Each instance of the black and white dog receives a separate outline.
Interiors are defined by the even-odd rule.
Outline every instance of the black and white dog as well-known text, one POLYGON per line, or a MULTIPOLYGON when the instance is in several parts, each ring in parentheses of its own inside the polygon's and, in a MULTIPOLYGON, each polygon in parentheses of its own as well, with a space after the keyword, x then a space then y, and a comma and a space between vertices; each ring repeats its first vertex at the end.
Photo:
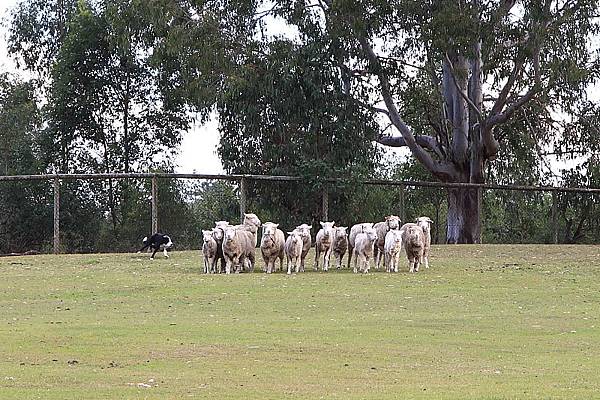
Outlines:
POLYGON ((138 252, 139 253, 147 248, 154 249, 150 259, 154 259, 155 254, 158 250, 163 249, 163 253, 166 258, 170 257, 168 256, 167 250, 173 248, 173 243, 168 235, 157 233, 149 237, 146 237, 142 240, 143 246, 138 252))

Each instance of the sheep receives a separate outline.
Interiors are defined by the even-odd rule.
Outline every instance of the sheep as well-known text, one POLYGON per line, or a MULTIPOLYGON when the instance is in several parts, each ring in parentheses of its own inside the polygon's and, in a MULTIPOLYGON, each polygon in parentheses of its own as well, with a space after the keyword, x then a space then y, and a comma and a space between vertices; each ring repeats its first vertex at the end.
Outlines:
POLYGON ((384 263, 386 267, 386 272, 398 272, 399 259, 402 247, 402 232, 399 230, 391 230, 387 232, 385 239, 384 251, 385 259, 384 263))
POLYGON ((303 247, 300 264, 300 271, 304 272, 305 268, 304 269, 306 255, 307 255, 312 245, 312 241, 310 231, 313 227, 311 225, 303 224, 296 227, 293 231, 300 233, 303 241, 303 247))
POLYGON ((355 243, 355 239, 357 234, 362 232, 366 229, 372 228, 374 224, 370 223, 362 223, 352 226, 348 238, 348 266, 350 269, 352 256, 355 243))
POLYGON ((234 228, 251 232, 253 236, 254 242, 254 248, 258 243, 258 234, 257 236, 258 229, 261 225, 261 222, 257 215, 252 213, 244 213, 244 217, 243 221, 241 225, 235 225, 234 228))
POLYGON ((265 265, 265 273, 271 273, 275 271, 275 263, 278 257, 279 258, 280 268, 282 270, 284 251, 285 237, 283 231, 277 229, 279 225, 271 222, 265 222, 262 226, 263 229, 260 247, 265 265))
POLYGON ((347 227, 338 227, 334 229, 333 249, 333 253, 338 262, 338 269, 342 268, 342 261, 348 247, 347 231, 347 227))
POLYGON ((213 230, 202 230, 203 238, 203 244, 202 249, 204 265, 204 273, 208 274, 216 272, 217 262, 217 253, 218 245, 216 241, 213 236, 214 232, 214 228, 213 230))
MULTIPOLYGON (((252 234, 254 247, 256 247, 258 240, 258 228, 262 225, 260 220, 255 214, 251 213, 244 213, 244 219, 241 225, 230 226, 235 229, 249 232, 252 234)), ((248 264, 248 259, 244 259, 245 264, 247 265, 243 266, 253 272, 254 264, 248 264)))
POLYGON ((386 217, 384 222, 379 222, 374 225, 376 231, 378 236, 378 239, 375 245, 374 249, 375 265, 377 269, 379 269, 381 262, 384 258, 385 254, 385 240, 387 232, 391 230, 398 230, 400 227, 400 218, 397 216, 391 215, 386 217))
POLYGON ((358 272, 357 263, 360 259, 360 266, 361 272, 365 273, 365 274, 369 272, 370 264, 370 259, 373 255, 374 244, 377 239, 377 231, 371 227, 369 228, 363 228, 363 231, 358 233, 355 238, 355 245, 353 249, 355 258, 354 263, 354 273, 358 272))
POLYGON ((322 269, 326 272, 328 270, 332 248, 334 229, 333 229, 335 222, 320 222, 322 229, 320 229, 316 236, 316 243, 315 247, 316 251, 314 271, 318 270, 320 254, 323 253, 323 265, 322 269))
POLYGON ((406 253, 409 265, 409 273, 418 272, 420 263, 422 262, 423 254, 425 246, 425 236, 422 229, 419 225, 412 223, 408 223, 401 226, 402 240, 406 253))
POLYGON ((217 251, 215 264, 216 272, 220 273, 225 271, 225 259, 223 254, 222 245, 223 240, 224 236, 224 229, 229 226, 229 221, 215 221, 215 228, 213 228, 213 237, 217 243, 217 251), (221 260, 220 261, 220 269, 217 265, 217 261, 221 260))
POLYGON ((300 271, 302 271, 300 263, 303 250, 303 237, 301 233, 296 230, 288 233, 288 237, 285 243, 285 252, 287 260, 287 273, 288 275, 292 273, 292 266, 297 274, 300 271))
POLYGON ((425 243, 423 255, 423 261, 425 268, 429 268, 428 259, 429 254, 431 245, 431 224, 433 221, 428 217, 420 217, 416 219, 416 224, 422 228, 424 235, 425 239, 425 243))
POLYGON ((251 272, 253 270, 255 261, 255 256, 254 252, 255 248, 253 244, 253 237, 252 233, 244 230, 237 229, 233 227, 226 227, 222 247, 223 252, 226 262, 226 274, 231 274, 232 267, 236 273, 241 271, 241 265, 245 265, 248 260, 251 272))

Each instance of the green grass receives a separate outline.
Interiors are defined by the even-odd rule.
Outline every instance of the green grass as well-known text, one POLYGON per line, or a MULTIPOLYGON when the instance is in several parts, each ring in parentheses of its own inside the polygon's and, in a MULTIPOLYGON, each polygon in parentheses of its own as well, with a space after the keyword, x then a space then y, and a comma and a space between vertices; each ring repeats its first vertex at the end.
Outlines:
POLYGON ((71 255, 0 258, 0 399, 173 399, 192 398, 233 399, 389 399, 406 398, 449 399, 487 399, 594 398, 600 391, 600 246, 481 246, 434 246, 430 269, 416 274, 374 272, 368 275, 354 275, 348 270, 292 275, 276 274, 202 275, 200 252, 174 252, 168 261, 159 256, 154 262, 135 254, 71 255))

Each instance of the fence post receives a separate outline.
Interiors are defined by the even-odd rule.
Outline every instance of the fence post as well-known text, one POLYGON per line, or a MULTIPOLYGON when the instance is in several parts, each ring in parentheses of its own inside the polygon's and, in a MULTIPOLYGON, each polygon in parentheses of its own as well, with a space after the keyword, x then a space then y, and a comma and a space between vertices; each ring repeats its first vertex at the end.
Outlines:
POLYGON ((240 191, 240 213, 241 223, 243 224, 244 219, 244 215, 246 212, 246 178, 242 177, 240 181, 240 185, 239 189, 240 191))
POLYGON ((477 207, 478 211, 477 216, 477 243, 480 244, 482 243, 482 224, 483 202, 483 188, 479 187, 477 187, 477 207))
POLYGON ((553 190, 555 191, 552 191, 552 214, 551 219, 552 217, 553 233, 553 242, 554 244, 558 244, 558 220, 557 205, 558 207, 557 191, 553 190))
POLYGON ((54 178, 53 186, 54 204, 54 210, 53 214, 54 218, 53 248, 53 254, 60 254, 60 182, 59 178, 54 178))
POLYGON ((399 216, 401 220, 402 223, 406 223, 406 218, 404 202, 405 196, 405 185, 400 185, 399 188, 399 216))
POLYGON ((323 186, 322 195, 322 217, 324 222, 325 222, 329 221, 328 212, 328 188, 325 186, 323 186))
POLYGON ((153 176, 151 181, 152 183, 152 190, 151 188, 152 194, 151 193, 152 200, 152 234, 157 233, 158 231, 158 192, 157 177, 153 176))

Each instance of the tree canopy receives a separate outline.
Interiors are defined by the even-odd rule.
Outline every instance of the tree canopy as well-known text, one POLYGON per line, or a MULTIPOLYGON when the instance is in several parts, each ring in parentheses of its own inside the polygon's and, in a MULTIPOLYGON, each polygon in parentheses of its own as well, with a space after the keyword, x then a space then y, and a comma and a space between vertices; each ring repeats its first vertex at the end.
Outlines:
MULTIPOLYGON (((270 217, 294 221, 319 220, 322 195, 331 199, 333 217, 348 220, 360 213, 371 218, 377 211, 365 206, 365 197, 376 196, 386 204, 396 201, 394 195, 353 186, 356 177, 399 176, 448 182, 596 185, 598 168, 600 107, 597 97, 590 95, 600 79, 599 42, 600 3, 596 0, 431 0, 427 1, 337 0, 144 1, 140 0, 22 0, 12 12, 9 24, 9 53, 36 78, 28 83, 31 102, 33 120, 19 118, 10 121, 21 133, 4 146, 3 172, 13 173, 6 158, 22 143, 29 148, 30 170, 72 172, 142 171, 155 168, 172 170, 182 135, 195 119, 201 122, 215 114, 219 121, 220 143, 217 151, 227 172, 300 175, 309 179, 310 187, 299 197, 300 186, 255 185, 250 188, 257 208, 270 217), (391 147, 406 147, 412 156, 408 162, 393 160, 385 151, 391 147), (328 188, 317 179, 326 175, 346 178, 348 185, 328 188), (569 167, 557 176, 557 162, 566 163, 569 167)), ((483 235, 502 236, 503 229, 483 231, 476 221, 493 205, 495 217, 509 219, 497 212, 498 204, 511 201, 538 210, 547 206, 545 197, 522 200, 500 196, 480 210, 475 190, 450 190, 444 195, 445 211, 438 200, 422 203, 447 220, 444 238, 451 243, 479 241, 483 235)), ((108 194, 94 198, 97 208, 108 211, 113 231, 130 232, 129 220, 145 212, 133 200, 144 189, 142 185, 107 182, 100 185, 108 194)), ((579 199, 561 197, 567 240, 576 242, 580 224, 592 223, 595 206, 579 199)), ((182 202, 186 196, 172 195, 173 202, 182 202)), ((182 189, 173 185, 170 194, 182 189)))

